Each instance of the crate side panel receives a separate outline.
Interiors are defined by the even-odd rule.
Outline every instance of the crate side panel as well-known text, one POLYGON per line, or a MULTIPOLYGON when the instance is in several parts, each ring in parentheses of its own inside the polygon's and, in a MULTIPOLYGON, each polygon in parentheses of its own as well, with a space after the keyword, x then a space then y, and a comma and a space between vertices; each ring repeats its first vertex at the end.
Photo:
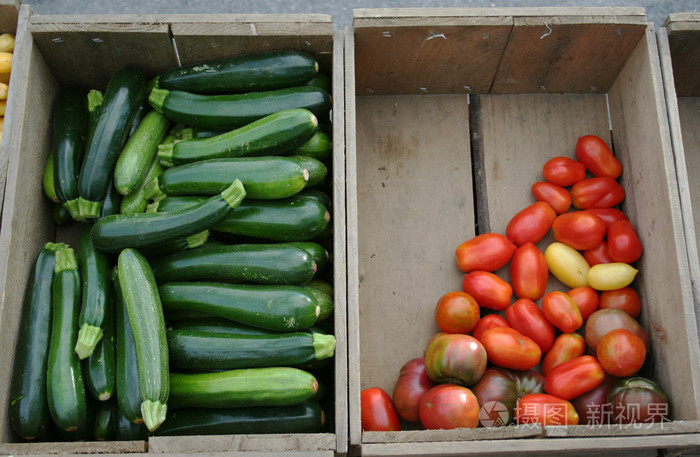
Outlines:
POLYGON ((667 25, 669 43, 676 89, 678 96, 689 96, 696 97, 700 96, 700 77, 698 77, 698 68, 700 68, 700 14, 696 14, 678 17, 667 25))
POLYGON ((695 233, 697 245, 700 246, 700 179, 696 178, 700 172, 700 97, 679 97, 677 99, 683 147, 685 154, 686 169, 688 174, 686 178, 689 188, 692 201, 694 225, 696 228, 695 233))
POLYGON ((20 3, 18 0, 2 0, 0 3, 0 33, 10 33, 15 34, 17 29, 18 12, 20 3))
POLYGON ((335 447, 335 437, 331 434, 303 434, 298 434, 222 435, 151 437, 148 442, 148 452, 153 454, 188 453, 215 452, 246 452, 277 452, 291 452, 295 451, 304 452, 333 451, 335 447))

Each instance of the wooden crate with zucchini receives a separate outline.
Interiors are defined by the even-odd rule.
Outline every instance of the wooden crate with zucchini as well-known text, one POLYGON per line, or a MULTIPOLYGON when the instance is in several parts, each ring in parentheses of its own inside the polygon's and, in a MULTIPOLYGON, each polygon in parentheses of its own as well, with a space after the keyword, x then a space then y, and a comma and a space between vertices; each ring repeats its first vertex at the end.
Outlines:
POLYGON ((327 16, 151 16, 41 16, 21 7, 15 69, 33 88, 21 110, 18 134, 13 136, 0 252, 2 257, 2 335, 9 375, 1 380, 0 451, 15 454, 70 453, 141 453, 254 452, 272 456, 291 453, 328 456, 347 453, 347 377, 345 331, 345 251, 342 41, 327 16))

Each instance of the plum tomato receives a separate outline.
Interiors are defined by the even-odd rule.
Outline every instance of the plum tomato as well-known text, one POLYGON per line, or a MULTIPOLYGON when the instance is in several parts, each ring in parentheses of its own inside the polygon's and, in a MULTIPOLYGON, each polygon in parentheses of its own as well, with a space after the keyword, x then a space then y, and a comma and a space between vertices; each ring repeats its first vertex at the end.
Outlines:
POLYGON ((482 336, 482 342, 488 357, 488 361, 497 366, 517 370, 528 370, 533 368, 539 363, 542 353, 539 346, 531 339, 523 335, 513 328, 494 328, 485 331, 482 336))
POLYGON ((625 287, 632 283, 638 271, 638 270, 626 263, 614 262, 613 263, 599 264, 591 267, 587 274, 587 281, 589 286, 600 291, 620 289, 625 287))
POLYGON ((519 211, 508 223, 506 229, 506 235, 512 242, 518 246, 522 245, 529 241, 535 244, 541 240, 547 233, 551 227, 553 222, 557 215, 553 208, 547 202, 538 201, 519 211))
POLYGON ((419 409, 420 421, 424 428, 432 429, 476 428, 479 423, 479 406, 477 398, 467 387, 451 384, 439 384, 430 389, 421 397, 419 409))
POLYGON ((607 249, 607 243, 604 239, 599 245, 591 249, 586 250, 582 253, 584 258, 591 267, 600 264, 613 263, 614 261, 609 255, 607 249))
POLYGON ((607 145, 600 137, 593 135, 585 135, 578 139, 575 151, 577 160, 584 165, 586 169, 594 175, 598 177, 602 176, 617 179, 622 173, 622 166, 618 159, 613 155, 610 149, 607 145))
POLYGON ((570 400, 596 387, 602 383, 605 376, 605 372, 595 357, 588 355, 583 355, 574 359, 562 363, 553 368, 548 374, 545 379, 545 384, 544 388, 545 392, 565 400, 570 400))
POLYGON ((491 271, 495 271, 506 265, 510 260, 516 248, 516 246, 504 235, 497 233, 484 233, 470 239, 459 245, 456 250, 456 262, 459 269, 465 273, 476 270, 491 271))
POLYGON ((646 355, 646 348, 644 343, 640 337, 629 331, 624 329, 616 329, 609 332, 602 337, 597 345, 596 356, 600 364, 605 371, 610 374, 617 377, 624 377, 631 376, 639 371, 644 363, 646 355))
POLYGON ((532 193, 536 200, 548 203, 557 214, 566 213, 570 208, 572 204, 572 197, 570 192, 563 187, 549 182, 544 182, 540 181, 532 185, 531 189, 532 193))
POLYGON ((606 224, 599 218, 593 214, 583 211, 573 211, 557 216, 552 225, 553 234, 556 241, 561 242, 577 250, 584 250, 591 249, 600 244, 603 240, 606 234, 606 224))
POLYGON ((542 365, 542 374, 546 376, 557 366, 568 361, 585 355, 586 345, 584 337, 577 333, 563 333, 556 338, 552 347, 545 355, 542 365))
POLYGON ((512 296, 512 287, 509 283, 492 273, 484 271, 474 271, 466 274, 463 280, 463 291, 472 296, 477 302, 480 307, 500 311, 505 309, 510 305, 512 296))
POLYGON ((571 190, 574 208, 578 209, 601 208, 609 208, 619 204, 625 199, 625 190, 618 182, 611 178, 605 177, 595 177, 586 179, 575 184, 571 190))
POLYGON ((575 301, 568 295, 560 291, 550 291, 542 298, 542 311, 546 319, 555 327, 564 333, 571 333, 580 328, 583 324, 583 318, 575 301))
POLYGON ((630 287, 625 287, 620 289, 610 290, 601 292, 599 304, 600 309, 619 309, 624 311, 636 320, 641 312, 641 301, 636 291, 630 287))
POLYGON ((490 328, 494 328, 509 327, 507 320, 497 314, 490 314, 481 318, 478 322, 472 333, 472 336, 480 341, 484 332, 490 328))
POLYGON ((544 315, 541 310, 534 301, 526 298, 516 300, 511 306, 506 309, 506 318, 510 326, 525 336, 533 340, 539 347, 543 354, 550 350, 554 342, 555 334, 554 328, 544 315))
POLYGON ((380 388, 376 387, 372 387, 366 389, 361 392, 361 425, 363 430, 368 431, 400 431, 400 420, 391 398, 387 392, 380 388))
POLYGON ((517 424, 533 424, 537 423, 547 426, 557 425, 561 426, 578 425, 579 421, 579 416, 572 404, 568 401, 549 394, 538 393, 523 396, 518 402, 515 411, 515 416, 517 424))
POLYGON ((600 309, 590 315, 586 322, 585 329, 585 337, 587 345, 593 354, 595 354, 600 340, 604 335, 613 330, 623 328, 633 333, 642 339, 648 351, 649 348, 649 339, 647 334, 643 327, 634 319, 625 312, 619 309, 600 309))
POLYGON ((612 407, 612 417, 615 423, 621 424, 661 422, 671 420, 671 406, 668 396, 657 383, 649 379, 641 377, 630 377, 617 380, 610 389, 608 395, 608 400, 612 407))
POLYGON ((517 371, 494 367, 489 367, 485 372, 481 380, 469 388, 476 396, 480 406, 480 424, 486 427, 509 425, 513 419, 515 407, 519 398, 525 395, 535 393, 543 393, 545 378, 534 370, 524 371, 517 371), (505 406, 509 417, 503 419, 501 405, 505 406))
POLYGON ((427 375, 424 358, 415 358, 406 362, 401 369, 393 390, 392 397, 394 405, 399 416, 406 421, 416 423, 420 421, 419 414, 419 405, 421 396, 436 384, 427 375))
POLYGON ((460 385, 469 386, 477 382, 483 374, 487 363, 487 354, 483 344, 473 336, 458 334, 446 334, 435 337, 429 344, 424 355, 427 375, 436 383, 442 383, 449 382, 460 385))
POLYGON ((543 176, 547 182, 563 187, 567 187, 571 186, 577 182, 586 178, 586 170, 583 164, 569 157, 557 156, 547 161, 543 167, 543 176))
POLYGON ((615 221, 610 225, 607 231, 607 251, 610 257, 616 262, 631 264, 639 259, 642 253, 642 244, 631 222, 627 220, 615 221))
POLYGON ((591 208, 584 210, 597 216, 606 223, 608 227, 614 222, 620 220, 627 220, 627 216, 621 210, 614 208, 591 208))
POLYGON ((565 285, 571 288, 588 286, 588 281, 587 276, 590 268, 586 260, 580 252, 560 242, 552 242, 546 249, 544 254, 550 272, 561 282, 565 285))
POLYGON ((510 281, 515 295, 520 298, 528 298, 532 300, 537 300, 543 296, 546 290, 549 274, 547 263, 544 255, 537 246, 530 242, 527 242, 517 248, 511 260, 510 267, 510 281))
POLYGON ((437 303, 435 311, 435 321, 442 332, 449 333, 460 333, 465 334, 471 332, 476 325, 480 318, 480 309, 475 299, 470 295, 464 292, 458 291, 453 291, 442 296, 437 303))
POLYGON ((597 291, 589 286, 584 286, 571 289, 566 292, 574 301, 578 307, 582 318, 584 321, 594 312, 599 308, 599 303, 600 299, 597 291))

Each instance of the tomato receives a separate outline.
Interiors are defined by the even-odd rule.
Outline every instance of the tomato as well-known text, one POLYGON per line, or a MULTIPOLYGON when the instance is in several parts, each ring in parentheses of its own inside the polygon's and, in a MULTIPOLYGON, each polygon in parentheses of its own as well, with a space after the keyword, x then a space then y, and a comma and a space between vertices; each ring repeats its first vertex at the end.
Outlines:
POLYGON ((365 389, 361 393, 361 425, 363 430, 370 431, 400 431, 400 420, 391 398, 387 392, 380 388, 375 387, 365 389))
POLYGON ((570 296, 560 291, 553 291, 546 294, 542 300, 542 311, 546 319, 553 325, 564 333, 571 333, 580 328, 583 324, 583 319, 576 303, 570 296))
POLYGON ((568 211, 572 204, 572 197, 570 192, 563 187, 549 182, 536 182, 531 188, 533 195, 537 201, 547 202, 558 215, 568 211))
POLYGON ((571 192, 573 200, 573 206, 578 209, 601 208, 610 208, 622 202, 625 197, 625 190, 618 182, 611 178, 605 177, 596 177, 583 180, 577 183, 572 187, 571 192))
POLYGON ((589 425, 611 424, 612 420, 612 406, 608 401, 608 393, 612 386, 618 379, 606 374, 603 382, 597 387, 571 400, 580 418, 580 424, 589 425))
POLYGON ((571 186, 577 182, 585 179, 586 173, 585 165, 569 157, 558 156, 547 161, 543 167, 543 176, 547 182, 564 187, 571 186))
POLYGON ((540 393, 536 393, 523 396, 518 402, 515 411, 515 417, 518 424, 533 424, 538 423, 544 425, 578 425, 579 419, 578 413, 570 402, 552 395, 540 393))
POLYGON ((602 383, 605 376, 605 372, 594 356, 584 355, 562 363, 552 369, 546 377, 544 390, 548 393, 563 399, 568 400, 572 399, 596 387, 602 383))
POLYGON ((494 328, 485 331, 482 336, 482 342, 487 354, 489 362, 500 367, 518 370, 529 370, 539 363, 541 356, 541 351, 538 345, 531 339, 523 335, 516 330, 511 328, 494 328))
POLYGON ((529 242, 536 244, 547 234, 557 214, 547 202, 537 202, 518 212, 508 223, 506 229, 506 236, 514 243, 519 246, 529 242))
POLYGON ((601 291, 608 290, 613 290, 623 288, 629 285, 634 279, 638 270, 626 263, 612 262, 614 263, 600 264, 596 265, 590 268, 587 275, 588 284, 593 288, 601 291))
POLYGON ((456 250, 456 260, 458 268, 465 273, 476 270, 491 271, 495 271, 507 264, 517 247, 504 235, 497 233, 485 233, 472 238, 458 246, 456 250))
POLYGON ((615 261, 609 256, 607 249, 607 243, 604 239, 599 245, 591 249, 586 250, 582 253, 584 258, 591 267, 599 264, 612 263, 615 261))
POLYGON ((444 334, 435 338, 429 343, 424 355, 427 375, 437 383, 449 382, 466 386, 476 383, 482 376, 487 364, 487 354, 481 342, 472 336, 459 334, 444 334))
POLYGON ((520 298, 528 298, 532 300, 536 300, 542 297, 546 290, 549 274, 547 263, 543 253, 532 242, 528 242, 517 248, 511 260, 510 269, 510 281, 515 295, 520 298))
POLYGON ((591 213, 583 211, 574 211, 557 216, 552 225, 553 234, 556 241, 561 242, 577 250, 583 250, 590 249, 599 245, 606 235, 606 225, 601 219, 591 213))
POLYGON ((489 367, 478 383, 470 387, 481 407, 480 412, 480 424, 486 427, 509 425, 513 421, 515 407, 519 398, 525 395, 533 393, 542 393, 545 380, 542 375, 532 370, 526 371, 515 371, 494 367, 489 367), (507 414, 505 419, 502 414, 503 410, 501 405, 505 406, 507 414))
POLYGON ((597 216, 606 223, 608 227, 614 222, 620 220, 627 220, 627 216, 620 210, 615 208, 591 208, 584 210, 597 216))
POLYGON ((411 422, 419 422, 419 405, 421 396, 436 384, 427 375, 424 358, 414 358, 405 363, 401 369, 393 390, 392 398, 398 415, 405 420, 411 422))
POLYGON ((614 422, 620 424, 661 422, 671 420, 671 406, 667 395, 658 384, 651 380, 641 377, 631 377, 617 380, 611 388, 608 395, 609 402, 612 406, 612 414, 614 422))
POLYGON ((470 295, 464 292, 458 291, 454 291, 446 294, 441 297, 436 305, 435 314, 435 319, 438 326, 444 333, 461 333, 465 334, 473 330, 480 318, 480 309, 475 299, 470 295))
POLYGON ((477 428, 479 421, 479 405, 475 396, 468 388, 451 384, 441 384, 432 388, 424 394, 420 401, 419 412, 421 424, 427 429, 477 428))
POLYGON ((543 360, 542 369, 542 373, 545 377, 550 373, 553 368, 565 362, 584 355, 586 348, 586 343, 584 337, 576 333, 563 333, 557 337, 551 349, 546 354, 543 360))
POLYGON ((597 345, 596 354, 598 360, 603 369, 608 373, 614 376, 621 377, 631 376, 641 369, 646 357, 646 348, 644 342, 640 337, 629 331, 624 329, 616 329, 609 332, 602 337, 597 345))
POLYGON ((571 288, 588 286, 588 281, 587 277, 590 267, 580 252, 562 243, 554 242, 547 247, 544 254, 550 272, 562 283, 571 288))
POLYGON ((482 336, 485 331, 491 328, 509 327, 507 320, 497 314, 489 314, 480 319, 477 324, 472 333, 473 337, 481 341, 482 336))
POLYGON ((604 335, 613 330, 622 328, 628 330, 641 338, 647 348, 649 348, 649 341, 647 333, 644 329, 638 322, 623 311, 618 309, 600 309, 587 318, 585 329, 585 338, 588 346, 594 354, 595 353, 600 340, 604 335))
POLYGON ((603 176, 615 179, 619 177, 622 173, 622 166, 618 159, 614 156, 609 148, 606 144, 600 137, 593 135, 587 135, 579 138, 577 142, 575 153, 577 158, 585 167, 589 171, 595 176, 603 176))
POLYGON ((512 286, 501 278, 490 272, 480 271, 474 271, 465 275, 463 282, 463 291, 469 294, 476 300, 480 307, 501 311, 509 306, 512 298, 512 286))
POLYGON ((642 244, 632 224, 627 220, 612 222, 607 231, 607 239, 608 253, 615 262, 620 262, 629 264, 634 262, 640 258, 642 253, 642 244))
POLYGON ((587 286, 570 289, 566 294, 572 298, 578 307, 582 318, 584 321, 594 312, 599 308, 599 299, 598 292, 594 289, 587 286))
POLYGON ((525 336, 533 340, 539 347, 542 353, 546 353, 551 348, 554 341, 554 328, 551 323, 547 320, 542 312, 535 302, 526 298, 517 300, 506 309, 506 318, 510 326, 525 336))
POLYGON ((636 319, 641 314, 641 301, 636 291, 630 287, 623 287, 625 288, 603 291, 600 296, 600 309, 619 309, 624 311, 632 317, 636 319))

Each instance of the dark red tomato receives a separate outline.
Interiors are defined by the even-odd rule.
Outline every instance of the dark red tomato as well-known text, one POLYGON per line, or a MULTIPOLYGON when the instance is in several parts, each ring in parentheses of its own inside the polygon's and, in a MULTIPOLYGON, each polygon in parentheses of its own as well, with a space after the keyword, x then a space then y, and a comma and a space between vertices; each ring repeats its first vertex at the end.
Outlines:
POLYGON ((362 429, 366 431, 400 431, 400 420, 391 398, 387 392, 380 388, 376 387, 364 389, 361 393, 361 421, 362 429))
POLYGON ((575 153, 577 158, 585 167, 589 171, 595 176, 603 176, 616 179, 622 174, 622 166, 618 159, 613 155, 610 149, 607 145, 600 137, 593 135, 587 135, 579 138, 577 142, 575 153))
POLYGON ((578 307, 583 320, 585 321, 589 316, 599 308, 599 296, 596 290, 588 286, 583 286, 569 290, 567 293, 574 301, 578 307))
POLYGON ((590 315, 586 322, 585 331, 585 339, 590 350, 595 354, 597 347, 601 338, 610 331, 621 328, 628 330, 641 338, 644 342, 648 351, 649 348, 649 341, 647 333, 639 323, 625 312, 619 309, 600 309, 590 315))
POLYGON ((396 410, 400 417, 409 422, 420 422, 419 409, 420 399, 423 395, 426 392, 436 384, 428 376, 426 371, 424 358, 414 358, 405 363, 402 367, 394 388, 392 396, 396 410))
POLYGON ((481 341, 481 337, 485 331, 492 328, 496 328, 509 327, 507 320, 497 314, 489 314, 480 319, 473 331, 472 334, 473 337, 481 341))
POLYGON ((557 425, 561 426, 578 425, 579 421, 579 416, 572 404, 566 400, 557 397, 552 395, 541 393, 536 393, 523 396, 518 402, 515 412, 515 417, 518 424, 533 424, 538 423, 547 426, 557 425))
POLYGON ((572 333, 578 329, 583 325, 583 319, 579 309, 575 301, 568 295, 560 291, 553 291, 546 294, 542 300, 542 311, 546 319, 555 327, 565 333, 572 333))
POLYGON ((571 192, 573 200, 573 206, 578 209, 601 208, 610 208, 622 202, 625 197, 625 190, 618 182, 611 178, 603 177, 596 177, 583 180, 577 183, 572 187, 571 192))
POLYGON ((531 188, 533 195, 537 201, 542 201, 548 203, 558 215, 568 211, 572 204, 572 197, 570 192, 563 187, 549 182, 536 182, 531 188))
POLYGON ((509 425, 512 421, 515 407, 519 398, 525 395, 533 393, 543 393, 545 378, 540 374, 532 370, 526 371, 514 371, 490 366, 485 372, 481 380, 470 388, 479 401, 481 425, 488 427, 509 425), (509 416, 505 419, 502 414, 503 411, 501 405, 505 406, 509 416))
POLYGON ((608 401, 608 394, 612 386, 617 380, 614 376, 606 375, 604 381, 597 387, 571 400, 580 418, 580 424, 585 425, 595 425, 608 424, 612 423, 612 406, 608 401))
POLYGON ((460 333, 465 334, 473 330, 480 318, 480 309, 475 299, 470 295, 464 292, 458 291, 454 291, 446 294, 441 297, 436 305, 435 316, 436 323, 441 330, 446 333, 460 333))
POLYGON ((553 222, 557 215, 553 208, 547 202, 537 202, 518 212, 509 222, 506 228, 506 236, 514 243, 518 246, 522 245, 528 242, 535 244, 541 240, 547 233, 551 227, 553 222))
POLYGON ((537 300, 543 296, 546 290, 549 274, 548 266, 544 255, 537 246, 529 242, 518 247, 513 256, 510 265, 510 281, 515 295, 520 298, 528 298, 532 300, 537 300))
POLYGON ((617 377, 626 377, 637 373, 644 363, 646 355, 646 348, 644 343, 641 338, 629 331, 624 329, 617 329, 609 332, 602 337, 598 343, 596 355, 599 362, 603 369, 608 373, 617 377))
POLYGON ((649 379, 638 377, 631 377, 618 380, 614 383, 609 392, 608 397, 609 402, 612 406, 612 414, 614 422, 620 424, 661 422, 671 420, 671 406, 667 395, 658 384, 649 379))
POLYGON ((594 356, 584 355, 562 363, 553 368, 546 377, 544 391, 557 397, 567 400, 577 397, 601 384, 605 376, 605 372, 594 356))
POLYGON ((437 383, 449 382, 461 385, 468 386, 477 382, 483 374, 487 363, 487 354, 482 343, 472 336, 459 334, 445 334, 432 339, 425 351, 425 365, 428 376, 437 383))
POLYGON ((463 291, 469 294, 476 300, 480 307, 501 311, 507 308, 510 304, 512 296, 512 286, 501 278, 490 272, 480 271, 474 271, 465 275, 463 282, 463 291))
POLYGON ((618 209, 614 208, 590 208, 585 210, 585 211, 593 214, 597 216, 605 222, 607 227, 614 222, 620 220, 627 220, 627 216, 623 212, 618 209))
POLYGON ((632 224, 627 220, 613 222, 607 231, 607 248, 609 256, 616 262, 626 263, 630 264, 638 260, 642 253, 642 244, 632 224))
POLYGON ((482 342, 488 356, 488 361, 495 365, 505 368, 517 370, 529 370, 538 364, 542 353, 538 345, 531 339, 523 335, 516 330, 511 328, 493 328, 484 332, 482 336, 482 342))
POLYGON ((477 236, 459 245, 456 250, 456 262, 459 269, 465 273, 476 270, 491 271, 495 271, 507 264, 517 247, 505 236, 497 233, 486 233, 477 236))
POLYGON ((603 291, 600 296, 600 309, 618 309, 625 312, 635 319, 638 317, 641 312, 641 301, 635 290, 630 287, 625 287, 625 288, 607 291, 603 291))
POLYGON ((432 429, 476 428, 479 423, 479 405, 475 396, 468 388, 451 384, 441 384, 432 388, 421 398, 419 410, 420 420, 424 428, 432 429))
POLYGON ((614 261, 609 255, 607 251, 607 243, 604 239, 599 245, 591 249, 586 250, 583 252, 583 256, 586 261, 591 267, 600 264, 613 263, 614 261))
POLYGON ((543 360, 542 367, 542 374, 546 376, 557 366, 570 360, 583 356, 585 352, 586 348, 585 340, 582 335, 575 333, 563 333, 557 337, 551 349, 546 354, 543 360))
POLYGON ((554 221, 552 227, 553 233, 555 240, 563 243, 577 250, 583 250, 590 249, 599 245, 604 238, 606 233, 606 225, 601 219, 591 213, 583 211, 575 211, 559 215, 554 221))
POLYGON ((550 350, 554 342, 555 334, 554 328, 551 323, 547 320, 542 312, 535 302, 526 298, 516 300, 511 306, 506 309, 506 318, 510 326, 525 336, 533 340, 539 347, 543 354, 550 350))
POLYGON ((585 179, 586 173, 585 165, 569 157, 558 156, 547 161, 543 167, 543 176, 547 182, 564 187, 571 186, 577 182, 585 179))

